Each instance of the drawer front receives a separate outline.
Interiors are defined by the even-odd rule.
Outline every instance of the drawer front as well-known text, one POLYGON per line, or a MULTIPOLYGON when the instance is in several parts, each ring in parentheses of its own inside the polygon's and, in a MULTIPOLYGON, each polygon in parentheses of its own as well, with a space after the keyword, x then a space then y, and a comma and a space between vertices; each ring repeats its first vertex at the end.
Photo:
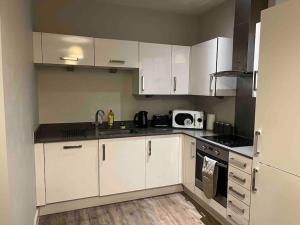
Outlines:
POLYGON ((42 43, 43 59, 43 63, 48 64, 56 64, 73 65, 77 65, 94 66, 94 39, 89 37, 83 37, 67 35, 56 34, 42 33, 42 43))
POLYGON ((229 167, 228 176, 229 180, 230 180, 240 185, 249 190, 251 190, 251 175, 241 171, 241 170, 234 168, 236 167, 230 166, 229 167))
POLYGON ((229 155, 229 164, 249 174, 251 174, 252 170, 252 159, 248 158, 232 152, 230 152, 229 155))
POLYGON ((244 219, 243 218, 236 215, 232 210, 228 209, 227 210, 227 220, 233 225, 248 225, 249 223, 249 221, 244 219))
POLYGON ((248 206, 242 202, 236 199, 236 198, 229 194, 228 196, 227 203, 227 211, 229 210, 236 218, 240 218, 244 220, 249 221, 249 206, 248 206))
POLYGON ((249 206, 250 204, 250 191, 235 183, 229 180, 228 183, 228 193, 230 194, 239 200, 243 202, 249 206))

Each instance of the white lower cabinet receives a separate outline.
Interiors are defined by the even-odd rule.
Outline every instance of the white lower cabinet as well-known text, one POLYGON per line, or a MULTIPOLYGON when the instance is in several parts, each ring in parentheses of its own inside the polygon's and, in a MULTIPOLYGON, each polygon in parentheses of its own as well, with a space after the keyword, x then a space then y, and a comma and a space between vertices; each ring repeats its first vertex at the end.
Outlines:
POLYGON ((145 189, 145 137, 139 137, 137 138, 124 138, 101 140, 99 142, 99 157, 100 191, 100 196, 115 194, 139 190, 145 189))
POLYGON ((181 183, 181 178, 180 180, 181 172, 181 135, 174 135, 170 136, 166 135, 164 136, 156 136, 146 137, 146 188, 153 188, 166 186, 173 185, 181 183))
POLYGON ((183 153, 183 184, 185 188, 194 193, 195 191, 195 179, 196 159, 196 139, 188 136, 184 136, 183 153))
POLYGON ((71 200, 92 197, 98 195, 98 143, 97 139, 92 141, 65 142, 44 144, 45 164, 45 182, 46 204, 71 200))

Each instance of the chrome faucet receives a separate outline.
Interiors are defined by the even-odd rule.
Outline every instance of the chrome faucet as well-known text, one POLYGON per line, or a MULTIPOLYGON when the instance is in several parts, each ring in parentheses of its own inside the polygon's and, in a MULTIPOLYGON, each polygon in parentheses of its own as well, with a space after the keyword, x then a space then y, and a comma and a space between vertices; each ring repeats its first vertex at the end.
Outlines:
POLYGON ((103 110, 99 109, 101 110, 97 110, 95 116, 95 126, 98 127, 98 126, 103 124, 105 114, 103 110))

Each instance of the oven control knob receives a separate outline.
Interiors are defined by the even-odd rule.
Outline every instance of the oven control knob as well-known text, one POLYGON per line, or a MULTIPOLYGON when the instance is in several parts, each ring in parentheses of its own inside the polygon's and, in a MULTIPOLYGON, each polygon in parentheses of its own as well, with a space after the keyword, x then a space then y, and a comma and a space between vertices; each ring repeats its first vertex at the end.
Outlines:
POLYGON ((217 155, 220 155, 220 152, 216 150, 213 152, 217 155))
POLYGON ((201 150, 206 150, 207 149, 206 146, 203 145, 201 148, 203 149, 201 150))

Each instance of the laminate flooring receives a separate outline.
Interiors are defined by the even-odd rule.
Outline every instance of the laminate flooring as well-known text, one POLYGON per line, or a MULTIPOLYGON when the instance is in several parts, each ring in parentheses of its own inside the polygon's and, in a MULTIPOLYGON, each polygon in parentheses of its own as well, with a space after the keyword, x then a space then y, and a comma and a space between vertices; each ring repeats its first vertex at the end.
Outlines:
POLYGON ((219 225, 206 211, 198 206, 197 207, 185 196, 180 193, 173 194, 125 202, 90 208, 55 214, 43 216, 40 216, 39 225, 219 225))

